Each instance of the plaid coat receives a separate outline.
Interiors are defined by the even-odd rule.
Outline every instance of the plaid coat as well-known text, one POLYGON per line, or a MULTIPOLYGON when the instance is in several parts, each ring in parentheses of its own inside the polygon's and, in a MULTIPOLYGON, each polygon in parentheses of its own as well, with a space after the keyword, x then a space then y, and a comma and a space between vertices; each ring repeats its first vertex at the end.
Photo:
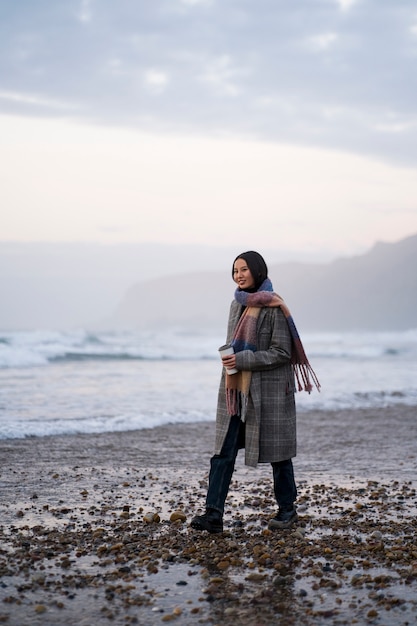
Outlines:
MULTIPOLYGON (((290 363, 291 347, 291 337, 285 317, 279 307, 266 307, 261 309, 257 323, 257 352, 246 350, 236 353, 236 369, 252 371, 248 409, 246 417, 245 446, 245 464, 256 468, 257 463, 267 463, 285 460, 296 456, 296 431, 295 384, 293 371, 290 363)), ((225 374, 223 370, 219 389, 216 422, 215 454, 219 454, 229 427, 230 418, 226 409, 225 374)), ((231 342, 241 311, 241 305, 234 300, 231 305, 227 333, 227 343, 231 342)))

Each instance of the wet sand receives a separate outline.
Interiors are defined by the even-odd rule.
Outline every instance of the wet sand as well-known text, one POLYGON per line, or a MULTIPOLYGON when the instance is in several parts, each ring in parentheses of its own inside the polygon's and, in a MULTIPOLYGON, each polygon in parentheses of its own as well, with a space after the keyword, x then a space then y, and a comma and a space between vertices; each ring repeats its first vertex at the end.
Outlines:
POLYGON ((417 407, 401 407, 358 411, 300 413, 298 419, 299 454, 294 462, 298 489, 299 523, 291 530, 269 532, 266 524, 276 511, 271 489, 271 472, 268 464, 256 470, 245 467, 240 454, 226 508, 224 534, 215 536, 191 530, 189 520, 203 508, 215 423, 184 424, 134 432, 11 440, 0 442, 0 623, 23 626, 127 624, 154 625, 172 621, 178 624, 308 625, 327 624, 414 624, 417 619, 417 501, 415 480, 417 465, 417 407))

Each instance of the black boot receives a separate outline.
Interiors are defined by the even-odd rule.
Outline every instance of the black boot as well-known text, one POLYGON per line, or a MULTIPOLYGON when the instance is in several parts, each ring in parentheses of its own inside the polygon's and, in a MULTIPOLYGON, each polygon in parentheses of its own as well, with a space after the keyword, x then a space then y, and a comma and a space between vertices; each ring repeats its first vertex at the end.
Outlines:
POLYGON ((298 517, 296 509, 293 505, 286 507, 280 507, 278 512, 276 516, 269 521, 268 528, 272 530, 273 529, 284 529, 289 528, 298 521, 298 517))
POLYGON ((191 522, 191 527, 196 530, 200 531, 205 530, 212 534, 219 533, 223 532, 223 521, 221 513, 217 510, 208 508, 204 514, 199 516, 194 517, 191 522))

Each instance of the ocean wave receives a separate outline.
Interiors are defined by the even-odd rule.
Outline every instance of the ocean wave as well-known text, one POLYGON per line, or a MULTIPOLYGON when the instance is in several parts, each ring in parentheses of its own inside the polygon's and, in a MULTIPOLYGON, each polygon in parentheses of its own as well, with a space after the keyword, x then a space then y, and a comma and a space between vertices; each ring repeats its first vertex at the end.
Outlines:
POLYGON ((396 332, 330 333, 305 334, 303 341, 309 358, 372 360, 370 359, 386 358, 417 357, 417 330, 396 332))
POLYGON ((222 338, 210 336, 185 335, 176 331, 158 333, 120 332, 93 333, 85 331, 59 332, 40 331, 4 333, 0 336, 0 368, 25 368, 72 361, 104 361, 177 360, 190 359, 197 360, 218 359, 217 347, 222 343, 222 338))
POLYGON ((205 360, 217 359, 218 355, 204 355, 194 356, 166 354, 162 352, 157 354, 151 355, 136 354, 125 352, 91 352, 87 351, 73 352, 65 352, 58 354, 46 356, 36 352, 28 350, 18 350, 14 349, 9 351, 0 351, 0 369, 26 368, 49 365, 47 364, 83 361, 154 361, 160 360, 160 361, 205 360))
MULTIPOLYGON (((168 329, 160 332, 120 331, 97 332, 78 330, 64 332, 54 331, 29 331, 0 333, 0 368, 26 368, 73 361, 89 360, 93 361, 184 360, 197 360, 218 359, 217 347, 224 343, 224 337, 208 333, 168 329)), ((379 359, 417 359, 417 331, 407 331, 399 333, 326 333, 306 334, 303 338, 304 346, 311 362, 319 360, 330 361, 369 361, 379 359)))
POLYGON ((48 363, 48 359, 39 353, 28 348, 4 344, 0 346, 0 369, 14 368, 31 367, 45 365, 48 363))
POLYGON ((107 361, 118 360, 122 361, 131 360, 145 360, 144 356, 125 353, 102 353, 80 352, 67 352, 67 353, 53 357, 48 360, 51 362, 77 361, 88 360, 107 361))
POLYGON ((0 423, 0 440, 19 439, 30 437, 39 437, 63 435, 94 434, 109 432, 122 432, 147 429, 169 424, 214 421, 213 416, 201 411, 192 411, 181 413, 172 414, 168 413, 154 415, 137 415, 103 416, 94 418, 49 420, 23 420, 12 423, 0 423))

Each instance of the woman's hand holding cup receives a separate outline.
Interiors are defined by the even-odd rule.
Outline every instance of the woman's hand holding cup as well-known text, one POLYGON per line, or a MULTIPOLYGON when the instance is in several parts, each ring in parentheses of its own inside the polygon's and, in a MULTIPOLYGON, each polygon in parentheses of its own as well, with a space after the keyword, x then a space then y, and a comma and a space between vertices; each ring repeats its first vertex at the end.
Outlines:
POLYGON ((236 368, 236 356, 233 347, 229 345, 223 345, 219 349, 220 356, 223 364, 226 369, 226 371, 229 375, 239 372, 236 368))

